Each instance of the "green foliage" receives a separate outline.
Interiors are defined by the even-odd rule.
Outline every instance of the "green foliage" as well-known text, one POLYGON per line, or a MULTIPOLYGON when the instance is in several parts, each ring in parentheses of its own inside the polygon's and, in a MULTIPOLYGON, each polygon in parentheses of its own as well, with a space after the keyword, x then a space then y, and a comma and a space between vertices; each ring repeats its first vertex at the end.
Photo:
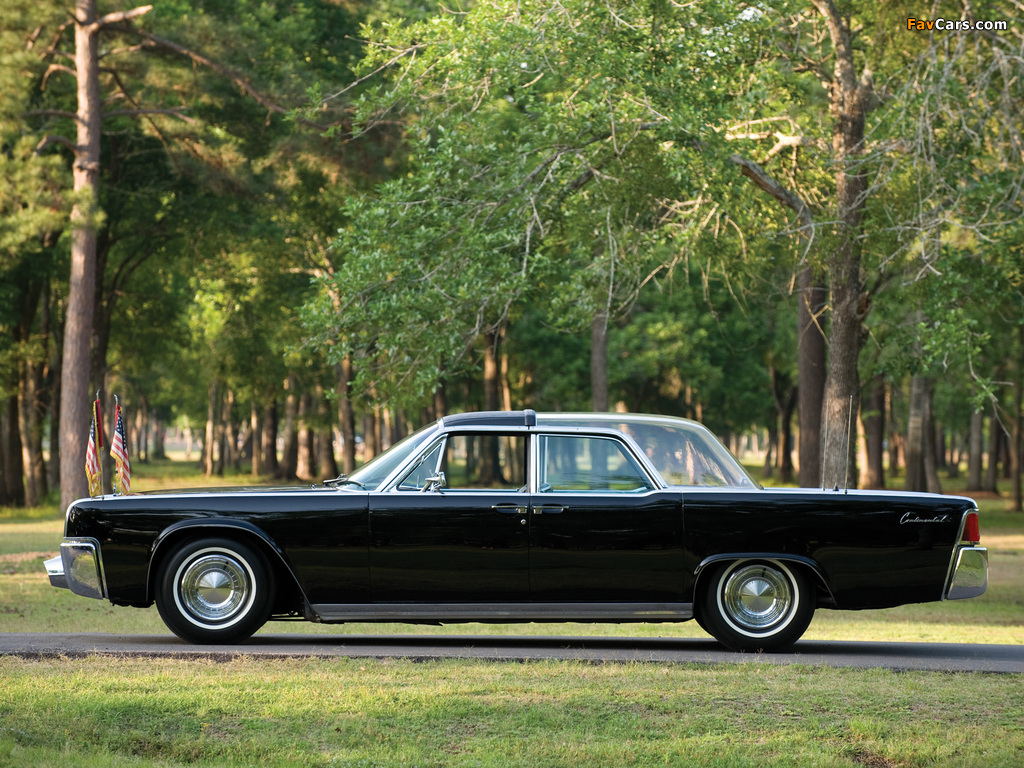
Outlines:
POLYGON ((321 297, 307 307, 305 321, 318 342, 330 341, 337 355, 359 353, 361 390, 412 403, 432 392, 442 374, 453 373, 480 331, 503 326, 519 305, 550 307, 558 325, 578 332, 598 314, 626 312, 642 282, 663 265, 651 256, 651 234, 668 218, 685 230, 690 220, 666 210, 666 204, 698 195, 711 168, 720 165, 725 151, 718 129, 736 92, 745 46, 758 27, 731 3, 704 4, 698 9, 657 2, 615 5, 576 0, 570 4, 482 2, 467 13, 442 13, 420 24, 386 23, 368 47, 359 71, 369 75, 380 71, 383 82, 361 97, 357 114, 364 133, 397 116, 403 117, 410 156, 408 173, 381 186, 374 197, 349 201, 344 213, 349 223, 335 243, 338 272, 322 284, 321 297))

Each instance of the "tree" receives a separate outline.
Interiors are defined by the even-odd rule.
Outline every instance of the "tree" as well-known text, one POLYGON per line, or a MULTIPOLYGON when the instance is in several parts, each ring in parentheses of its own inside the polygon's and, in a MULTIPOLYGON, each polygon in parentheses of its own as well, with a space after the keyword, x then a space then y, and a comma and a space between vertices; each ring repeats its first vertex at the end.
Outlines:
MULTIPOLYGON (((336 361, 355 354, 357 391, 413 404, 423 402, 445 376, 452 376, 479 334, 499 332, 524 301, 564 307, 563 323, 591 332, 591 354, 601 355, 608 325, 632 304, 643 284, 681 257, 679 250, 649 248, 673 226, 680 239, 701 221, 699 197, 711 170, 722 162, 722 138, 714 129, 732 96, 750 21, 728 2, 692 8, 653 2, 621 7, 584 0, 554 4, 484 2, 466 14, 441 13, 428 24, 386 25, 370 47, 361 71, 386 77, 383 84, 362 100, 359 125, 370 127, 399 113, 405 116, 410 157, 408 174, 382 186, 375 197, 350 201, 344 212, 349 223, 334 248, 345 260, 323 283, 322 299, 307 306, 306 321, 316 343, 333 342, 336 361), (679 82, 696 80, 693 87, 681 92, 679 82)), ((598 362, 592 386, 597 407, 605 405, 598 362)))
MULTIPOLYGON (((222 128, 229 126, 237 147, 255 148, 242 142, 267 129, 271 116, 281 125, 288 117, 285 108, 252 84, 254 76, 281 93, 290 94, 295 105, 310 83, 312 55, 293 55, 305 45, 317 45, 328 35, 344 38, 336 19, 342 18, 347 32, 349 15, 319 2, 297 12, 284 12, 274 4, 233 5, 230 33, 223 24, 229 9, 212 6, 187 23, 188 31, 178 39, 204 39, 223 56, 215 59, 197 46, 172 39, 184 29, 175 19, 189 9, 163 5, 156 13, 150 5, 99 15, 95 0, 77 0, 73 20, 57 26, 49 37, 37 30, 30 39, 50 39, 50 45, 36 47, 34 73, 48 67, 39 80, 57 102, 24 112, 38 121, 45 135, 37 150, 71 152, 74 181, 71 221, 71 261, 63 335, 60 441, 63 503, 85 492, 82 471, 90 370, 94 378, 104 378, 107 332, 123 282, 150 253, 114 265, 116 290, 96 301, 97 285, 108 285, 98 238, 110 233, 102 209, 103 163, 116 159, 115 140, 103 145, 104 132, 115 123, 130 136, 140 124, 173 156, 177 171, 188 173, 188 165, 221 163, 221 181, 227 181, 239 163, 223 150, 231 148, 222 128), (236 89, 263 112, 258 116, 220 107, 226 102, 239 103, 237 92, 211 87, 211 79, 194 76, 195 65, 236 89), (58 81, 69 74, 77 86, 77 108, 66 108, 58 81), (152 18, 172 34, 162 37, 134 21, 152 18), (75 36, 74 57, 62 49, 72 28, 75 36), (74 123, 75 140, 60 131, 74 123), (91 348, 91 341, 98 331, 99 348, 91 348), (242 60, 244 69, 234 68, 231 59, 242 60), (248 58, 258 51, 273 52, 258 58, 248 58), (110 42, 100 54, 99 38, 110 42), (75 68, 64 63, 73 57, 75 68)), ((354 44, 344 42, 325 55, 317 49, 320 70, 335 73, 345 62, 354 44)), ((301 115, 295 121, 323 129, 301 115)), ((245 161, 253 160, 258 153, 246 150, 245 161)), ((329 123, 329 113, 323 110, 317 117, 329 123)))

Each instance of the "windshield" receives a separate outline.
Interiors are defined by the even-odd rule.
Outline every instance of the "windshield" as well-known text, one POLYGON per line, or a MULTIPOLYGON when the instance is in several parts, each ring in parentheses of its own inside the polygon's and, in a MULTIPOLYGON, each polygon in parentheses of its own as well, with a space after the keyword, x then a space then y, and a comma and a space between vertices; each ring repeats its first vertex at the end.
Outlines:
POLYGON ((421 448, 424 442, 431 438, 437 427, 437 423, 431 423, 403 439, 355 471, 348 479, 362 486, 365 490, 374 491, 401 465, 421 448))
POLYGON ((755 487, 757 486, 739 463, 708 429, 699 423, 679 418, 630 414, 538 414, 538 424, 589 427, 604 427, 617 429, 631 437, 644 452, 650 462, 659 473, 667 485, 690 486, 755 487))

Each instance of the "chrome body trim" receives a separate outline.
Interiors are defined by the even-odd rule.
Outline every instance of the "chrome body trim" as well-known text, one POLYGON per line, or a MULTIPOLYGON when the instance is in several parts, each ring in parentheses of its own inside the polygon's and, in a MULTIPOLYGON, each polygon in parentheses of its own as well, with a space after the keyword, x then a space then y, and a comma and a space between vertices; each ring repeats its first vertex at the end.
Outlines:
POLYGON ((486 622, 491 623, 565 622, 591 623, 618 622, 678 622, 693 619, 693 603, 429 603, 371 603, 367 604, 315 604, 310 607, 322 623, 363 622, 442 623, 486 622))
POLYGON ((985 592, 987 587, 988 563, 988 553, 985 547, 959 545, 954 551, 952 571, 944 597, 949 600, 970 598, 979 596, 985 592))
POLYGON ((988 559, 987 549, 974 542, 965 543, 963 537, 968 516, 972 514, 979 514, 976 506, 962 514, 955 545, 952 551, 943 592, 941 599, 965 599, 981 595, 987 589, 988 559))
POLYGON ((61 544, 62 574, 68 589, 78 595, 103 600, 107 595, 99 543, 96 539, 66 539, 61 544))
POLYGON ((58 555, 43 562, 49 579, 50 585, 54 587, 69 589, 70 588, 65 577, 63 567, 62 555, 58 555))

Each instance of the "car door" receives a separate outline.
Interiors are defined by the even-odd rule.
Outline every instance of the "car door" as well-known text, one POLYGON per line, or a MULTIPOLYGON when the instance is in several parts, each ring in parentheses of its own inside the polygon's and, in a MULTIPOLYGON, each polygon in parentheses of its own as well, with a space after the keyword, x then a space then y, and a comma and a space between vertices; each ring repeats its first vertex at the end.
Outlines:
POLYGON ((539 434, 535 437, 537 482, 530 522, 530 569, 531 597, 536 601, 647 602, 675 602, 683 600, 683 530, 682 499, 679 491, 660 489, 624 441, 614 437, 579 434, 539 434))
POLYGON ((523 431, 479 431, 448 434, 429 447, 417 464, 390 491, 371 495, 369 514, 370 546, 369 552, 371 591, 373 602, 509 602, 529 600, 529 545, 528 522, 529 494, 526 487, 527 433, 523 431))

